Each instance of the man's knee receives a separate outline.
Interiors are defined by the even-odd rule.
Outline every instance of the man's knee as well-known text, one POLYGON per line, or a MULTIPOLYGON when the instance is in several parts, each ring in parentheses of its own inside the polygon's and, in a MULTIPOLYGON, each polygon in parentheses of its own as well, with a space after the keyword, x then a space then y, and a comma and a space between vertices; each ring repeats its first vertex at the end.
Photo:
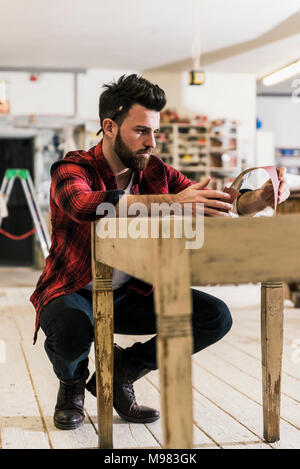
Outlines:
POLYGON ((47 324, 41 322, 41 326, 44 331, 47 338, 45 344, 46 351, 50 350, 54 353, 64 359, 72 361, 80 355, 88 350, 93 340, 93 328, 88 317, 81 311, 71 309, 67 311, 64 311, 64 315, 55 314, 47 320, 47 324))
POLYGON ((232 322, 232 317, 229 309, 225 302, 221 301, 223 300, 218 299, 218 300, 215 307, 215 318, 216 330, 216 334, 218 337, 220 339, 226 335, 230 330, 232 326, 233 320, 232 322))
POLYGON ((206 299, 205 303, 193 305, 197 307, 193 318, 194 322, 194 326, 196 330, 200 330, 204 332, 209 335, 214 335, 215 340, 219 340, 223 337, 228 333, 232 326, 232 317, 229 309, 225 302, 218 298, 210 296, 205 298, 206 299))

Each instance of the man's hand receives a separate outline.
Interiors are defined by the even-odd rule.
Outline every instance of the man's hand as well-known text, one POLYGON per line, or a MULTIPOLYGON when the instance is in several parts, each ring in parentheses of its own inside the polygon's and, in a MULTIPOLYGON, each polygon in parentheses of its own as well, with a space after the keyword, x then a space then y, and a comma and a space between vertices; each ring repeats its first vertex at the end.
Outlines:
MULTIPOLYGON (((290 193, 288 184, 286 178, 286 167, 280 167, 278 171, 278 176, 280 183, 278 191, 278 204, 283 202, 289 197, 290 193)), ((274 208, 274 192, 272 183, 270 178, 259 190, 261 198, 266 208, 267 206, 274 208)))
MULTIPOLYGON (((237 210, 240 215, 253 215, 258 212, 263 210, 267 207, 271 207, 274 208, 274 192, 272 183, 270 179, 268 179, 261 188, 250 192, 248 192, 239 197, 238 203, 237 210)), ((278 171, 278 177, 280 182, 278 190, 278 204, 283 202, 289 197, 290 193, 289 186, 286 179, 286 167, 280 167, 278 171)))
MULTIPOLYGON (((199 203, 204 203, 204 215, 209 216, 222 216, 229 217, 228 211, 232 209, 232 204, 225 201, 231 198, 229 194, 221 191, 213 190, 206 190, 204 189, 210 181, 210 176, 197 183, 192 185, 187 188, 176 195, 176 202, 181 204, 190 203, 194 204, 199 203), (221 210, 219 209, 226 210, 226 212, 219 211, 221 210), (225 199, 223 201, 218 199, 225 199)), ((193 207, 193 214, 197 213, 196 212, 193 207)))

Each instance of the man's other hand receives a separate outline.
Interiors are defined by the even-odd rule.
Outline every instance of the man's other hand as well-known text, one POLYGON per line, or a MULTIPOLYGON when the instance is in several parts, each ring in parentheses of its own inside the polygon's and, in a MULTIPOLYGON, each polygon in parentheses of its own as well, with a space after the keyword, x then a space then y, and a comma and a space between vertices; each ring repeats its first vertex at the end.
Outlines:
MULTIPOLYGON (((232 209, 232 203, 225 202, 231 199, 230 194, 220 191, 205 188, 208 184, 210 180, 210 177, 206 177, 206 178, 199 182, 190 186, 176 195, 176 201, 182 205, 186 203, 191 203, 193 204, 200 203, 204 204, 204 215, 214 217, 218 216, 229 217, 228 211, 232 209), (219 210, 221 209, 226 211, 224 212, 219 210)), ((193 214, 197 213, 196 212, 196 205, 193 209, 193 214)))

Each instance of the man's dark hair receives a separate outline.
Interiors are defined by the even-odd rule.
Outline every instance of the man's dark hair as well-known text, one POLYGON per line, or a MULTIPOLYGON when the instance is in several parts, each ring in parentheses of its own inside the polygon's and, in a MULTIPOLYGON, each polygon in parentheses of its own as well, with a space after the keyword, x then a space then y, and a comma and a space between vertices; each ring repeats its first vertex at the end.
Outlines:
POLYGON ((101 127, 104 119, 109 118, 113 120, 119 125, 121 125, 132 106, 136 103, 142 105, 148 109, 160 112, 166 104, 166 96, 164 91, 157 85, 136 74, 132 74, 127 76, 123 75, 119 78, 117 82, 113 82, 104 85, 105 91, 102 92, 99 99, 99 112, 101 127))

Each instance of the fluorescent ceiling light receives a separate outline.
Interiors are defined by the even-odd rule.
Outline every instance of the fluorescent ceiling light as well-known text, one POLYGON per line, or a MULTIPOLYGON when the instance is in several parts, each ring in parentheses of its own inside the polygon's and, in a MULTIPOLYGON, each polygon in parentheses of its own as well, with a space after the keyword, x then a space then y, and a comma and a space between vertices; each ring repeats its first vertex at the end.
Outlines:
POLYGON ((271 86, 283 81, 299 73, 300 73, 300 60, 297 61, 292 63, 266 76, 262 79, 262 83, 266 86, 271 86))

